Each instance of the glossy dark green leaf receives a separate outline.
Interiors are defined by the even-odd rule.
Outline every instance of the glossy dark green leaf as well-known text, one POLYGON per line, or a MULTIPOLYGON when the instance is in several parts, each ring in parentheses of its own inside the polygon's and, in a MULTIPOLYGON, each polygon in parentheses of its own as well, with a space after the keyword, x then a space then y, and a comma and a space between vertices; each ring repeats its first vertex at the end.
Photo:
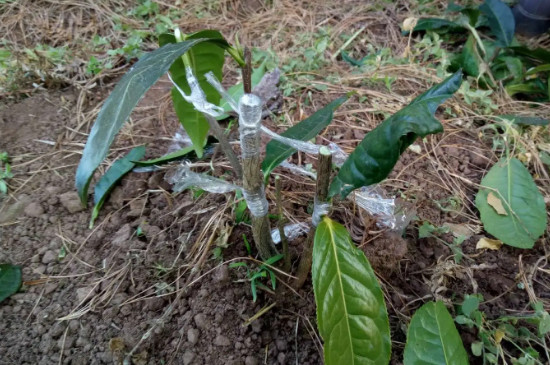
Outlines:
POLYGON ((430 30, 435 31, 453 31, 466 30, 462 26, 452 21, 446 19, 440 18, 420 18, 417 22, 416 26, 414 27, 413 32, 422 31, 426 31, 430 30))
MULTIPOLYGON (((282 136, 299 140, 306 141, 315 137, 332 121, 334 111, 346 101, 348 97, 340 97, 316 112, 306 119, 291 127, 281 134, 282 136)), ((262 169, 266 179, 273 169, 297 151, 293 148, 272 139, 266 146, 266 154, 262 164, 262 169)))
POLYGON ((404 353, 404 365, 465 365, 469 364, 467 352, 464 347, 460 336, 454 324, 453 319, 443 303, 440 301, 436 302, 428 302, 415 312, 410 323, 407 335, 407 340, 404 353))
POLYGON ((324 365, 383 365, 389 363, 391 347, 389 324, 383 293, 372 269, 363 252, 355 247, 346 228, 325 216, 315 232, 313 253, 312 276, 315 299, 317 306, 317 319, 319 332, 324 341, 324 365))
POLYGON ((343 197, 347 196, 352 190, 377 183, 386 178, 405 149, 419 137, 423 137, 429 134, 438 133, 443 130, 441 123, 433 116, 439 105, 453 95, 458 89, 462 81, 462 72, 458 71, 441 83, 433 87, 413 100, 410 104, 383 122, 369 133, 365 137, 344 163, 335 179, 331 183, 329 195, 333 196, 340 193, 343 197))
POLYGON ((493 166, 482 180, 480 190, 476 196, 475 203, 480 213, 481 220, 487 232, 508 245, 521 248, 532 248, 535 242, 545 232, 547 221, 546 206, 542 195, 533 180, 527 168, 516 158, 503 159, 493 166), (489 204, 489 194, 493 195, 493 200, 498 199, 506 212, 505 214, 499 214, 493 206, 489 204))
POLYGON ((511 121, 515 124, 527 126, 527 125, 544 126, 548 125, 550 124, 550 120, 543 118, 532 116, 527 116, 507 115, 501 115, 500 118, 503 118, 511 121))
POLYGON ((135 165, 133 161, 141 159, 145 153, 145 146, 140 146, 134 148, 125 156, 115 161, 97 183, 94 189, 94 206, 89 226, 90 230, 92 228, 95 221, 104 202, 112 190, 123 176, 133 169, 135 165))
POLYGON ((532 50, 524 46, 514 46, 512 47, 508 47, 508 49, 513 51, 516 54, 521 55, 533 60, 540 61, 546 63, 550 63, 550 51, 543 48, 537 48, 532 50))
POLYGON ((515 31, 515 20, 511 9, 504 3, 500 0, 486 0, 479 8, 483 14, 487 17, 488 23, 492 33, 496 38, 496 45, 500 47, 507 47, 511 45, 515 31))
MULTIPOLYGON (((221 80, 224 61, 224 50, 211 43, 202 43, 196 45, 185 54, 187 58, 200 86, 204 92, 208 101, 215 105, 219 105, 221 97, 214 87, 209 84, 206 79, 205 74, 212 71, 216 77, 221 80)), ((195 109, 193 105, 184 100, 178 90, 174 87, 171 92, 173 102, 176 113, 182 125, 188 134, 192 142, 198 157, 202 157, 203 149, 209 129, 209 124, 203 114, 195 109)), ((170 68, 170 72, 174 81, 186 94, 190 94, 190 89, 186 77, 185 66, 182 58, 177 58, 170 68)), ((187 36, 185 40, 199 39, 206 38, 224 40, 220 32, 213 30, 203 30, 187 36)), ((159 45, 173 43, 177 43, 176 38, 172 35, 165 34, 159 38, 159 45)))
POLYGON ((18 266, 10 264, 0 264, 0 303, 6 299, 17 292, 21 286, 22 280, 21 268, 18 266))
POLYGON ((82 155, 76 174, 76 187, 82 203, 86 205, 88 188, 94 172, 107 154, 110 146, 118 132, 129 116, 132 110, 145 93, 169 68, 175 60, 195 45, 206 41, 214 43, 223 48, 228 46, 225 41, 217 40, 195 39, 175 44, 168 44, 143 56, 121 79, 113 91, 105 101, 91 130, 82 155))

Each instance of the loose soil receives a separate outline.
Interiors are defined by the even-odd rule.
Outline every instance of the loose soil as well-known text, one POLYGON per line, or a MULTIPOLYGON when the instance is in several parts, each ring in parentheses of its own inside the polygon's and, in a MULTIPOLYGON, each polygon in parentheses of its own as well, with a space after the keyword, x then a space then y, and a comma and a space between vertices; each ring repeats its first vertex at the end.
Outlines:
MULTIPOLYGON (((0 364, 120 364, 127 354, 133 364, 322 364, 322 344, 316 328, 314 299, 310 281, 298 292, 288 289, 288 278, 278 274, 277 290, 260 290, 254 304, 244 268, 230 268, 231 262, 244 262, 254 269, 258 264, 248 253, 241 237, 251 237, 250 227, 244 223, 234 226, 234 195, 195 194, 192 190, 174 195, 166 179, 178 165, 159 171, 128 174, 110 196, 92 230, 88 228, 92 203, 82 209, 74 188, 74 176, 90 121, 75 115, 75 110, 82 112, 81 90, 70 87, 34 93, 24 99, 0 104, 0 149, 13 157, 9 196, 0 196, 0 261, 22 266, 24 282, 21 291, 0 304, 0 364)), ((388 308, 393 343, 392 364, 401 364, 409 319, 424 302, 443 299, 450 309, 461 303, 465 294, 481 293, 484 298, 481 308, 490 320, 508 314, 530 314, 530 303, 537 298, 547 304, 549 282, 546 235, 530 251, 503 246, 499 251, 475 250, 476 242, 484 236, 473 201, 480 179, 499 158, 492 150, 492 141, 472 124, 465 126, 440 115, 445 127, 445 133, 416 142, 417 149, 407 150, 382 188, 391 196, 397 196, 415 211, 415 217, 402 234, 381 229, 373 218, 349 201, 335 207, 331 217, 346 225, 353 239, 366 254, 381 282, 388 308), (418 227, 424 222, 472 230, 469 238, 460 245, 464 258, 457 264, 450 246, 435 238, 418 238, 418 227)), ((175 116, 165 108, 170 86, 164 79, 148 92, 115 142, 108 163, 137 145, 148 143, 147 157, 157 157, 166 152, 178 127, 175 116)), ((382 119, 373 104, 358 112, 358 96, 336 113, 335 121, 317 141, 335 141, 349 151, 382 119)), ((314 182, 280 168, 274 171, 282 176, 285 217, 291 221, 309 221, 314 182)), ((296 121, 347 91, 330 86, 327 92, 284 100, 293 107, 284 110, 296 121)), ((399 108, 419 90, 418 83, 406 80, 396 82, 393 96, 384 100, 386 112, 399 108)), ((87 97, 84 112, 89 116, 114 86, 108 80, 87 97)), ((369 36, 383 44, 387 41, 386 26, 376 23, 367 29, 369 36)), ((294 271, 297 265, 304 236, 290 243, 294 271)), ((478 339, 475 331, 458 325, 466 347, 478 339)), ((218 153, 215 175, 231 175, 218 153)), ((398 34, 396 15, 390 11, 383 15, 391 20, 391 36, 398 34)), ((300 164, 317 162, 311 156, 297 155, 293 161, 300 164)), ((376 100, 384 86, 379 85, 365 92, 376 100)), ((274 119, 265 121, 272 128, 282 130, 274 119)), ((443 242, 452 243, 452 234, 440 235, 443 242)), ((258 10, 253 0, 240 5, 258 10)), ((266 191, 270 200, 275 201, 272 186, 266 191)), ((481 364, 480 358, 470 356, 471 364, 481 364)), ((513 345, 502 343, 513 354, 513 345)), ((349 84, 351 90, 365 86, 349 84)))

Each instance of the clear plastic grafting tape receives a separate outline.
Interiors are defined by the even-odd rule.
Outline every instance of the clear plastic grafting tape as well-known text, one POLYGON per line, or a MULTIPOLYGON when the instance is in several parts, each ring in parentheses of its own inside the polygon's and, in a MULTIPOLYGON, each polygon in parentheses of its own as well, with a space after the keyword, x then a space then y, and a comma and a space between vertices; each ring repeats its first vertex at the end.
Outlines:
POLYGON ((269 136, 273 139, 284 144, 303 152, 311 154, 318 154, 321 146, 308 142, 294 139, 290 138, 284 137, 270 130, 266 126, 261 126, 261 131, 269 136))
POLYGON ((186 74, 186 78, 189 86, 191 90, 191 94, 187 95, 174 81, 169 72, 168 75, 169 79, 179 92, 184 99, 189 103, 193 104, 193 105, 197 111, 207 114, 215 118, 220 116, 224 114, 224 110, 220 107, 213 104, 207 101, 206 96, 204 92, 200 86, 198 81, 190 67, 185 67, 186 74))
POLYGON ((414 211, 407 209, 403 206, 399 206, 394 198, 386 198, 384 192, 378 185, 373 185, 375 186, 364 187, 354 192, 349 196, 354 198, 357 204, 362 208, 374 216, 378 218, 377 224, 395 231, 403 231, 408 225, 414 216, 414 211))
POLYGON ((172 177, 170 177, 169 182, 173 184, 173 191, 179 192, 191 187, 197 187, 203 190, 213 193, 225 193, 241 189, 239 186, 229 183, 225 181, 205 174, 201 174, 191 171, 188 163, 183 163, 176 171, 172 177))
MULTIPOLYGON (((239 123, 239 127, 242 159, 245 159, 259 156, 260 152, 260 136, 259 129, 261 124, 262 106, 262 102, 260 98, 252 94, 244 94, 239 101, 238 112, 240 118, 239 123)), ((256 189, 252 190, 242 189, 243 195, 246 201, 251 214, 256 217, 262 217, 268 214, 268 204, 263 185, 259 185, 256 189)))
MULTIPOLYGON (((288 241, 292 241, 298 237, 303 234, 307 234, 311 228, 307 224, 303 223, 296 223, 294 224, 290 224, 283 227, 284 233, 288 241)), ((274 243, 277 244, 281 242, 280 233, 278 228, 276 228, 271 231, 271 236, 274 243)))
POLYGON ((243 159, 257 156, 260 152, 260 134, 262 103, 260 98, 252 94, 246 94, 241 97, 238 107, 240 140, 243 159))
POLYGON ((312 216, 312 223, 314 227, 317 227, 320 223, 322 219, 322 217, 328 214, 330 209, 330 204, 325 202, 318 202, 316 197, 314 201, 314 206, 312 216))
POLYGON ((222 98, 226 100, 229 105, 234 111, 238 111, 238 104, 233 98, 225 89, 220 82, 213 73, 211 71, 206 74, 205 75, 207 82, 215 88, 222 97, 222 98))
POLYGON ((307 170, 307 169, 290 162, 289 163, 286 159, 279 165, 284 168, 285 168, 295 174, 303 175, 311 178, 316 181, 317 175, 315 172, 307 170))
POLYGON ((256 217, 262 217, 268 214, 269 205, 265 195, 265 191, 263 185, 259 189, 254 191, 252 190, 248 190, 242 189, 243 196, 252 215, 256 217))

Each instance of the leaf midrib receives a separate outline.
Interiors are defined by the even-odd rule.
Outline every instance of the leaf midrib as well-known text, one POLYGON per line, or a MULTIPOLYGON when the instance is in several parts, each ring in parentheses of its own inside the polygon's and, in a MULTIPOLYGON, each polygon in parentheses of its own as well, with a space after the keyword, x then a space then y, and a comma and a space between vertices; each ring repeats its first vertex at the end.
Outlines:
POLYGON ((348 313, 347 304, 345 300, 345 296, 343 287, 341 271, 336 248, 335 235, 335 230, 334 230, 331 222, 327 220, 325 221, 330 232, 330 238, 331 246, 335 259, 335 265, 336 265, 338 281, 340 285, 339 287, 341 294, 343 304, 343 308, 345 316, 345 323, 349 340, 350 345, 352 350, 352 365, 355 364, 355 358, 354 356, 355 352, 353 348, 353 344, 350 325, 349 324, 349 318, 348 313))

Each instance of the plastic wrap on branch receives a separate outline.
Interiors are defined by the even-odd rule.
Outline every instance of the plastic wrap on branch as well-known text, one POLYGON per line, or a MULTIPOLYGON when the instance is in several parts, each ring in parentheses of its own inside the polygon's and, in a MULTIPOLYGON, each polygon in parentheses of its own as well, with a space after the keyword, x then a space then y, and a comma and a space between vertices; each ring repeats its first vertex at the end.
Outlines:
POLYGON ((380 226, 386 227, 394 231, 403 231, 408 225, 414 216, 415 212, 405 208, 405 206, 399 206, 394 198, 386 198, 384 192, 379 186, 375 185, 376 186, 364 187, 354 192, 350 197, 354 197, 357 204, 358 205, 372 215, 378 218, 377 224, 380 226))
POLYGON ((261 124, 261 112, 262 104, 260 99, 256 96, 252 94, 245 94, 240 99, 238 107, 238 113, 240 117, 239 126, 240 138, 242 155, 243 159, 258 156, 260 152, 259 150, 260 146, 260 134, 259 132, 261 124))
POLYGON ((193 105, 197 111, 207 114, 215 118, 220 116, 224 114, 224 110, 220 107, 213 104, 207 101, 206 96, 204 92, 200 86, 198 81, 190 67, 186 67, 186 79, 191 91, 190 95, 185 94, 185 93, 174 81, 169 72, 168 75, 169 79, 179 92, 184 99, 189 103, 193 104, 193 105))
POLYGON ((315 198, 313 211, 312 216, 312 223, 314 227, 317 227, 320 223, 322 219, 322 217, 328 214, 330 209, 330 204, 325 202, 319 202, 318 203, 317 198, 315 198))
POLYGON ((249 191, 242 189, 243 196, 252 215, 256 217, 262 217, 268 214, 269 205, 265 195, 265 191, 263 187, 255 191, 249 191))
MULTIPOLYGON (((261 131, 269 136, 273 139, 279 142, 289 146, 295 149, 305 153, 314 154, 318 154, 321 147, 323 147, 322 145, 318 145, 310 142, 293 139, 282 136, 272 131, 265 126, 261 126, 261 131)), ((328 148, 332 154, 333 162, 338 167, 342 166, 348 156, 336 143, 330 142, 327 148, 328 148)))
MULTIPOLYGON (((310 228, 307 224, 303 223, 297 223, 293 224, 290 224, 283 227, 286 238, 290 241, 294 240, 301 235, 309 232, 310 228)), ((280 243, 281 239, 279 230, 276 228, 271 231, 271 235, 273 242, 277 244, 280 243)))
POLYGON ((281 167, 285 168, 295 174, 298 174, 306 176, 311 178, 316 181, 317 175, 317 174, 293 163, 289 162, 286 160, 280 164, 280 168, 281 167))
POLYGON ((350 156, 342 150, 336 143, 332 142, 330 142, 328 146, 328 147, 332 154, 332 161, 337 167, 341 167, 347 159, 350 156))
POLYGON ((207 82, 214 87, 221 96, 226 100, 229 105, 234 111, 238 111, 238 104, 233 98, 225 89, 222 85, 221 83, 211 71, 206 74, 205 75, 207 82))
POLYGON ((261 126, 261 131, 269 136, 273 139, 279 142, 289 146, 303 152, 311 154, 318 154, 321 146, 308 142, 294 139, 290 138, 284 137, 270 130, 266 126, 261 126))
POLYGON ((177 192, 182 191, 191 187, 196 187, 212 193, 225 193, 241 189, 240 187, 217 178, 205 174, 201 174, 191 171, 188 164, 186 162, 180 166, 169 180, 169 182, 173 184, 173 190, 177 192))

